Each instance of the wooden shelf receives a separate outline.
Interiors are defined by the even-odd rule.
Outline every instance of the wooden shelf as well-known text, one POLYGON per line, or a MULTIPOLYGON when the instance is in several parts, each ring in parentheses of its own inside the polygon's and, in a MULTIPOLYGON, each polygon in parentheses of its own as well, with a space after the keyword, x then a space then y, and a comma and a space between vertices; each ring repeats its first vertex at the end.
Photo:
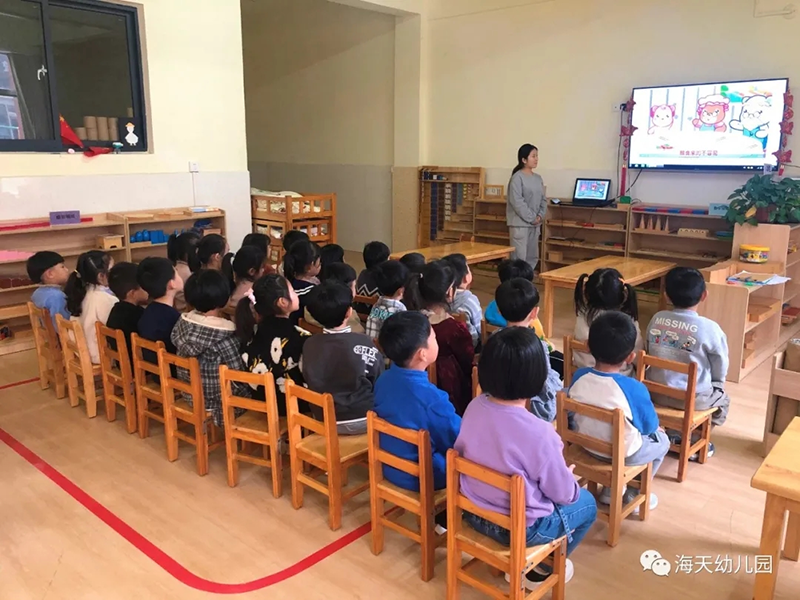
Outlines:
POLYGON ((681 213, 650 212, 645 211, 632 210, 631 212, 632 216, 647 216, 667 218, 690 218, 720 220, 725 220, 725 216, 703 214, 681 213))
POLYGON ((168 244, 166 243, 137 242, 129 244, 129 249, 134 250, 145 248, 150 248, 162 246, 166 246, 168 244))
POLYGON ((800 263, 800 250, 795 252, 787 255, 786 266, 788 268, 800 263))
MULTIPOLYGON (((73 248, 59 249, 57 248, 53 250, 63 257, 70 257, 77 256, 89 250, 98 249, 95 247, 81 247, 79 248, 73 248)), ((27 258, 22 259, 18 259, 7 261, 0 261, 0 265, 18 264, 27 262, 27 258)), ((124 251, 128 248, 124 246, 120 248, 108 249, 103 250, 109 253, 114 253, 124 251)))
POLYGON ((477 237, 482 237, 496 239, 500 239, 507 240, 511 237, 507 234, 493 232, 489 233, 490 232, 483 232, 477 231, 473 234, 477 237))
MULTIPOLYGON (((124 227, 125 223, 123 218, 104 215, 85 215, 93 217, 93 221, 70 225, 63 225, 40 227, 31 227, 22 229, 6 230, 0 230, 0 236, 28 234, 35 233, 50 233, 67 231, 85 229, 117 227, 124 227)), ((5 221, 2 225, 24 224, 29 221, 5 221)), ((29 220, 34 222, 47 221, 48 218, 41 219, 29 220)))
POLYGON ((726 239, 714 237, 702 237, 680 236, 676 233, 671 233, 667 232, 642 229, 632 229, 631 234, 655 236, 669 237, 674 239, 709 242, 707 241, 716 242, 720 242, 729 245, 732 243, 732 239, 726 239))
POLYGON ((30 328, 23 330, 14 330, 14 337, 3 340, 0 340, 0 356, 33 349, 35 346, 35 341, 32 330, 30 328))
POLYGON ((615 207, 601 207, 579 206, 564 203, 554 204, 548 202, 548 208, 557 209, 569 209, 580 210, 601 211, 618 213, 627 219, 628 211, 619 209, 615 207))
POLYGON ((503 204, 503 205, 507 204, 507 200, 498 198, 477 198, 473 201, 477 203, 494 204, 503 204))
POLYGON ((506 216, 484 215, 476 215, 474 219, 480 221, 501 222, 506 223, 506 216))
POLYGON ((595 244, 565 240, 556 240, 548 239, 545 244, 571 248, 578 248, 592 250, 608 251, 609 252, 625 253, 625 248, 623 247, 608 246, 600 244, 595 244))
POLYGON ((616 227, 600 224, 593 225, 591 226, 568 223, 567 224, 561 223, 556 219, 548 220, 545 224, 550 227, 554 227, 585 230, 592 231, 602 231, 626 234, 624 227, 616 227))
POLYGON ((8 288, 0 288, 0 293, 5 293, 16 292, 26 290, 32 290, 37 288, 40 286, 37 284, 31 284, 29 285, 19 286, 8 288))
POLYGON ((0 321, 9 319, 26 317, 29 315, 26 303, 21 303, 19 304, 13 304, 2 307, 0 307, 0 321))
POLYGON ((789 302, 800 294, 800 283, 794 283, 790 281, 785 284, 783 300, 784 304, 789 302))
POLYGON ((675 252, 669 252, 650 250, 630 250, 629 254, 639 254, 649 256, 667 257, 678 258, 691 261, 714 263, 726 260, 729 257, 707 257, 699 255, 693 255, 675 252))

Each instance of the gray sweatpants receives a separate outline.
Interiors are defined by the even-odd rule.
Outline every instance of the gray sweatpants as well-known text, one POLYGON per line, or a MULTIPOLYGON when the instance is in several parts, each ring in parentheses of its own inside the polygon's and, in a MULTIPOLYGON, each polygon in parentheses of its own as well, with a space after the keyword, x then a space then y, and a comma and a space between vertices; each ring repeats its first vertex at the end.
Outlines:
POLYGON ((535 269, 539 261, 540 252, 539 243, 541 228, 539 225, 534 227, 509 227, 509 232, 511 245, 515 248, 514 257, 528 262, 535 269))
MULTIPOLYGON (((716 385, 708 390, 696 393, 695 402, 695 409, 700 410, 717 409, 711 419, 712 425, 719 426, 725 423, 729 409, 730 403, 730 398, 723 388, 716 385)), ((652 401, 657 404, 673 408, 683 409, 684 405, 683 401, 660 395, 653 394, 652 401)))
MULTIPOLYGON (((659 430, 649 435, 642 435, 642 446, 633 454, 625 459, 626 466, 630 466, 645 465, 652 461, 653 465, 652 472, 654 478, 670 448, 670 443, 667 435, 664 431, 659 430)), ((591 453, 592 455, 605 462, 611 462, 610 458, 601 456, 591 453)))

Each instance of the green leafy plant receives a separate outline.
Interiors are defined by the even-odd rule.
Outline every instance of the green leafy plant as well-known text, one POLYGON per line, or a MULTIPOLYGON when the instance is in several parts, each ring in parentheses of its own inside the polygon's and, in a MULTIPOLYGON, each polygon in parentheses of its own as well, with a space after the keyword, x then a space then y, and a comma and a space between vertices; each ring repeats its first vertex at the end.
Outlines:
POLYGON ((800 223, 800 181, 789 178, 776 178, 771 175, 763 174, 756 174, 741 187, 735 190, 729 197, 729 207, 725 218, 732 224, 747 224, 756 225, 760 223, 800 223))

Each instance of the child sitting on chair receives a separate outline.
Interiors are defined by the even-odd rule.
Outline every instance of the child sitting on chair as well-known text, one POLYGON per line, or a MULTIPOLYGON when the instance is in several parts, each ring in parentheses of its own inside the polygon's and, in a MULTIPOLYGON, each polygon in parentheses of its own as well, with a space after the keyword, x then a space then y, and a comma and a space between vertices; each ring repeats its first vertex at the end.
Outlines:
MULTIPOLYGON (((712 424, 716 426, 725 423, 730 403, 730 399, 724 388, 729 364, 727 336, 717 323, 697 313, 698 306, 707 298, 706 284, 701 273, 694 268, 676 267, 666 275, 666 293, 674 308, 670 311, 660 311, 651 320, 647 330, 647 352, 654 356, 683 363, 693 362, 697 364, 697 375, 695 405, 696 410, 717 409, 712 417, 712 424)), ((667 386, 685 390, 687 386, 686 375, 651 367, 648 373, 648 379, 667 386)), ((652 400, 657 404, 675 408, 683 408, 683 402, 656 394, 652 400)), ((671 441, 676 444, 681 444, 680 432, 668 431, 671 441)), ((715 450, 712 442, 707 455, 712 456, 715 450)), ((697 461, 697 454, 689 459, 697 461)))
MULTIPOLYGON (((505 282, 498 287, 496 293, 496 300, 499 311, 510 327, 519 327, 530 328, 530 323, 537 318, 539 310, 538 306, 539 298, 538 292, 532 283, 522 278, 517 278, 505 282)), ((545 383, 541 391, 531 398, 530 410, 536 416, 548 422, 553 422, 557 416, 556 395, 563 388, 563 384, 558 374, 548 360, 548 368, 545 383)), ((542 341, 546 353, 548 346, 542 341)))
POLYGON ((480 340, 481 333, 482 310, 479 298, 469 289, 473 281, 473 277, 465 256, 461 254, 452 254, 442 259, 449 263, 455 273, 457 286, 451 308, 454 313, 463 313, 467 316, 466 324, 473 340, 473 345, 477 346, 480 340))
POLYGON ((63 257, 58 253, 50 251, 39 251, 27 259, 26 268, 29 278, 34 283, 39 285, 31 297, 31 301, 37 308, 47 309, 51 316, 54 327, 57 331, 55 319, 57 314, 61 314, 63 318, 70 319, 70 314, 66 307, 66 297, 63 288, 71 274, 65 265, 63 257))
MULTIPOLYGON (((563 457, 563 444, 553 426, 536 417, 526 409, 527 402, 541 390, 547 375, 547 356, 541 341, 533 330, 519 327, 510 327, 492 334, 484 347, 478 366, 478 375, 483 394, 472 401, 465 412, 455 449, 465 458, 506 475, 520 474, 525 481, 526 519, 526 543, 528 547, 547 543, 567 535, 567 553, 574 551, 596 519, 597 505, 591 493, 579 486, 563 457)), ((460 484, 463 494, 480 508, 509 515, 509 494, 462 475, 460 484)), ((506 546, 510 544, 510 532, 471 513, 464 512, 464 520, 477 531, 506 546)), ((549 575, 545 567, 541 566, 530 570, 523 581, 527 589, 533 589, 549 575)), ((571 561, 567 560, 565 580, 569 582, 574 570, 571 561)))
MULTIPOLYGON (((395 426, 415 430, 427 430, 430 434, 434 490, 444 489, 446 483, 446 452, 454 446, 462 423, 446 393, 434 386, 428 379, 427 368, 436 361, 438 350, 436 336, 427 318, 419 312, 401 312, 389 317, 383 325, 379 339, 381 347, 393 364, 375 383, 375 411, 378 416, 395 426)), ((380 444, 382 449, 412 462, 419 462, 417 448, 391 436, 381 436, 380 444)), ((418 478, 385 464, 384 476, 392 483, 404 489, 420 491, 418 478)), ((445 527, 445 520, 437 518, 437 523, 445 527)))
POLYGON ((137 281, 137 265, 129 262, 119 262, 110 270, 108 280, 109 288, 120 301, 113 306, 105 325, 112 329, 121 330, 124 334, 129 355, 132 361, 131 344, 131 334, 138 332, 138 324, 143 312, 149 295, 139 285, 137 281))
MULTIPOLYGON (((312 336, 306 341, 303 350, 302 373, 308 388, 317 393, 329 393, 333 395, 338 433, 344 435, 364 434, 367 430, 366 413, 373 408, 374 402, 373 388, 376 381, 384 370, 384 360, 371 338, 364 334, 351 333, 348 321, 353 311, 352 305, 353 297, 350 289, 339 283, 327 282, 315 288, 309 298, 309 311, 323 327, 323 334, 312 336)), ((322 417, 318 409, 312 406, 312 412, 317 419, 322 417)))
MULTIPOLYGON (((658 418, 648 390, 643 383, 622 373, 634 360, 637 328, 628 315, 617 311, 607 311, 593 320, 588 337, 588 344, 595 363, 594 368, 582 368, 576 372, 568 395, 577 402, 609 410, 621 408, 625 415, 624 431, 625 465, 643 465, 652 462, 652 475, 656 474, 669 448, 669 441, 665 432, 659 428, 658 418)), ((605 441, 612 441, 611 425, 579 414, 574 414, 574 430, 605 441)), ((611 490, 606 486, 598 497, 599 503, 610 504, 611 490)), ((627 505, 639 491, 632 489, 624 492, 623 501, 627 505)), ((655 509, 658 503, 657 495, 650 493, 650 509, 655 509)), ((611 458, 591 451, 589 452, 604 461, 611 458)), ((633 514, 639 514, 637 506, 633 514)))
MULTIPOLYGON (((596 318, 607 311, 619 311, 629 316, 635 324, 636 338, 633 352, 637 353, 644 348, 643 341, 638 321, 638 306, 635 289, 629 284, 625 283, 619 271, 612 268, 602 268, 594 271, 591 275, 585 274, 581 275, 575 287, 574 296, 576 319, 573 336, 576 341, 585 342, 588 338, 590 327, 596 318)), ((574 352, 573 357, 574 365, 580 368, 594 366, 594 359, 590 353, 574 352)), ((622 366, 622 375, 635 376, 635 364, 631 362, 622 366)))
POLYGON ((320 264, 320 250, 316 243, 301 240, 293 244, 284 256, 283 263, 283 274, 291 283, 299 299, 299 308, 291 317, 293 323, 297 324, 303 313, 304 309, 307 304, 308 296, 315 286, 319 284, 320 264))
POLYGON ((409 275, 408 269, 399 261, 389 260, 377 267, 376 280, 380 297, 371 310, 366 323, 366 334, 373 339, 377 339, 383 324, 390 316, 398 312, 402 312, 407 310, 402 300, 409 275))
MULTIPOLYGON (((173 305, 178 294, 184 292, 184 282, 177 268, 167 259, 159 257, 147 257, 139 263, 137 273, 137 281, 143 290, 149 295, 150 303, 145 309, 138 323, 138 333, 143 339, 155 342, 162 341, 165 345, 167 352, 175 354, 175 347, 171 339, 173 329, 180 318, 181 314, 173 305)), ((147 357, 148 361, 156 362, 154 357, 147 357)))
MULTIPOLYGON (((223 426, 222 397, 219 368, 223 364, 232 370, 245 371, 245 366, 239 351, 239 342, 236 336, 234 323, 221 315, 230 298, 230 286, 225 276, 219 271, 209 269, 193 274, 186 283, 184 292, 187 302, 195 309, 190 312, 183 314, 172 331, 171 338, 179 357, 194 357, 198 359, 206 411, 212 412, 214 423, 218 426, 223 426)), ((251 396, 249 385, 233 383, 233 394, 246 398, 251 396)), ((188 374, 182 369, 178 369, 178 378, 188 380, 188 374)))

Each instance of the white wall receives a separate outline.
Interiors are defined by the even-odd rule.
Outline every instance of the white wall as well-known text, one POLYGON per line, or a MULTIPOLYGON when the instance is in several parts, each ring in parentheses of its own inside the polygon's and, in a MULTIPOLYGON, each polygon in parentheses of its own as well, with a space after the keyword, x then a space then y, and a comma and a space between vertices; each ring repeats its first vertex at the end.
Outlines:
MULTIPOLYGON (((620 117, 610 107, 626 100, 634 86, 784 77, 800 82, 800 19, 753 18, 754 0, 554 0, 507 8, 510 0, 492 0, 481 5, 471 0, 468 15, 454 12, 453 0, 432 0, 427 27, 427 60, 425 126, 425 163, 461 166, 486 166, 488 183, 505 183, 516 160, 516 149, 527 141, 540 148, 540 168, 550 195, 570 197, 576 176, 602 176, 617 179, 616 160, 620 117)), ((747 175, 643 173, 632 193, 647 202, 699 204, 724 200, 747 175)), ((789 143, 798 155, 800 148, 794 139, 789 143)))
POLYGON ((0 219, 40 217, 53 210, 78 208, 86 213, 211 203, 228 211, 228 232, 234 248, 250 228, 249 185, 244 127, 244 104, 239 0, 140 0, 140 26, 143 37, 151 152, 101 156, 89 159, 79 155, 31 153, 0 153, 0 219), (188 161, 198 161, 201 172, 193 177, 189 172, 188 161))
POLYGON ((358 250, 371 239, 390 240, 392 219, 391 180, 394 146, 394 16, 319 0, 262 0, 242 3, 248 159, 253 185, 264 189, 322 193, 335 192, 338 196, 338 242, 347 249, 358 250))

